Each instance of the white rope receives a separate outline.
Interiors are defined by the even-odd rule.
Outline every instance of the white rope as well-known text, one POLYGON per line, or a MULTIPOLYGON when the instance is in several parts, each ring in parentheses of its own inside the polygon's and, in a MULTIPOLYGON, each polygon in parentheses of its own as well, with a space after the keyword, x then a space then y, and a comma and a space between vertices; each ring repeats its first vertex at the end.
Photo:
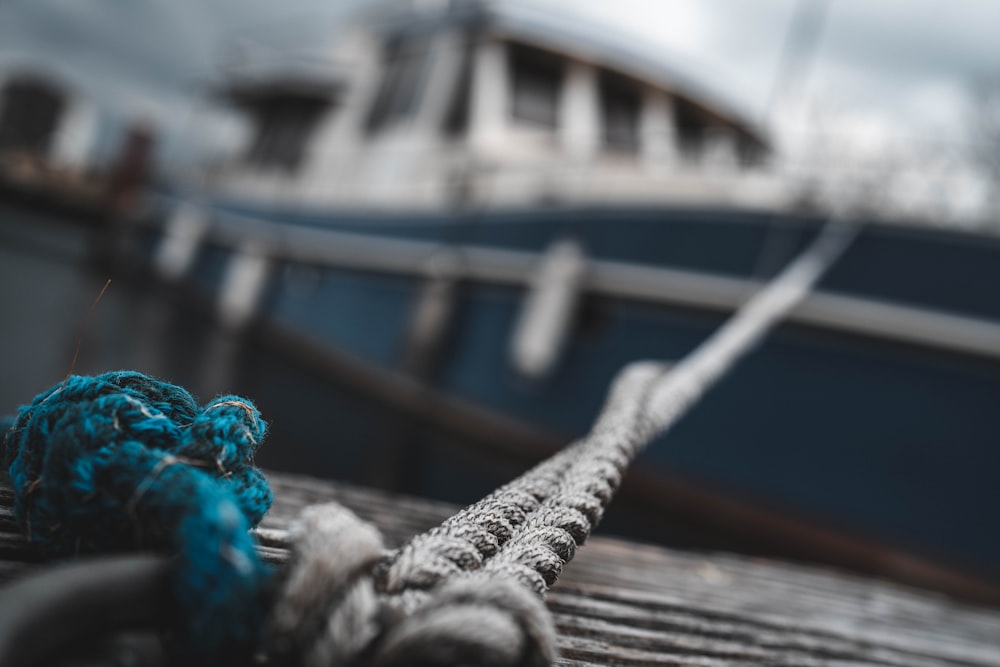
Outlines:
MULTIPOLYGON (((320 582, 307 590, 302 587, 303 578, 293 572, 277 606, 285 620, 276 624, 278 635, 302 646, 299 653, 305 664, 365 664, 386 667, 404 664, 530 666, 550 664, 554 656, 554 629, 540 598, 601 518, 631 460, 650 442, 667 431, 726 373, 796 306, 840 255, 857 233, 857 226, 831 220, 814 242, 791 264, 743 306, 720 329, 675 367, 647 361, 628 365, 614 381, 606 405, 590 434, 396 551, 386 555, 362 580, 357 577, 357 558, 344 558, 344 569, 330 575, 340 581, 351 580, 352 591, 375 590, 379 600, 373 605, 370 595, 336 593, 320 582), (374 639, 363 649, 335 650, 333 638, 357 636, 359 627, 374 639), (298 626, 316 629, 308 640, 294 633, 290 619, 306 617, 298 626), (323 620, 315 620, 316 608, 325 606, 323 620), (308 659, 322 654, 322 661, 308 659)), ((295 544, 295 561, 317 573, 324 569, 316 563, 351 548, 348 531, 366 535, 362 522, 338 521, 330 536, 314 535, 295 544)), ((330 522, 312 521, 313 532, 330 522)))

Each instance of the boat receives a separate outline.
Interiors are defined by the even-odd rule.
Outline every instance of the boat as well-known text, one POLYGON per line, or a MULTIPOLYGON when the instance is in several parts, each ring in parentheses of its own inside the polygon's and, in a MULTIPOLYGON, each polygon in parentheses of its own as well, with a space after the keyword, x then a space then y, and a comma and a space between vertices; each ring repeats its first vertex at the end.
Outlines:
MULTIPOLYGON (((632 359, 681 359, 812 239, 828 215, 804 204, 803 191, 772 177, 767 135, 731 102, 679 68, 630 50, 619 36, 514 2, 414 2, 383 5, 344 29, 327 65, 291 71, 250 61, 214 92, 254 120, 244 151, 232 162, 160 191, 154 207, 115 230, 126 236, 128 270, 154 277, 168 299, 212 319, 184 315, 148 346, 159 351, 158 367, 192 379, 207 394, 233 385, 254 398, 273 419, 272 445, 260 461, 275 468, 350 479, 456 502, 468 502, 590 426, 614 374, 632 359)), ((986 528, 1000 516, 995 406, 1000 395, 1000 304, 990 288, 1000 279, 1000 239, 987 232, 937 228, 922 220, 879 220, 862 208, 849 212, 866 224, 852 248, 774 336, 640 461, 640 471, 625 488, 624 513, 608 516, 611 529, 674 544, 804 556, 948 589, 965 576, 1000 581, 1000 537, 986 528)))

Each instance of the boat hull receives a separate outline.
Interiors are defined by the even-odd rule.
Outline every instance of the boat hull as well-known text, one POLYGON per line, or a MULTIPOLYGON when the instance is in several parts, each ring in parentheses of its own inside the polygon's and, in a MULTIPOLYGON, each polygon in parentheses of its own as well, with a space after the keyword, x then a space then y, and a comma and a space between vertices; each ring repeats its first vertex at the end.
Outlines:
MULTIPOLYGON (((678 210, 536 211, 410 218, 257 212, 253 220, 231 219, 236 232, 212 228, 201 237, 182 277, 154 276, 169 225, 159 216, 134 230, 132 256, 140 270, 107 299, 121 301, 118 323, 137 328, 126 354, 106 352, 101 365, 131 365, 197 389, 201 395, 234 390, 253 397, 272 421, 270 443, 260 454, 263 465, 363 482, 458 502, 472 501, 551 449, 587 431, 617 370, 635 359, 680 360, 723 322, 732 306, 809 241, 819 220, 730 211, 678 210), (591 266, 555 366, 544 377, 524 378, 511 365, 510 344, 536 266, 548 244, 568 236, 580 240, 591 266), (250 318, 228 329, 218 312, 236 259, 248 252, 246 241, 269 260, 250 318), (430 344, 414 347, 414 316, 435 280, 447 282, 445 316, 430 344), (338 259, 321 242, 329 237, 349 245, 363 239, 387 244, 384 263, 372 266, 358 245, 338 259), (443 272, 434 257, 466 258, 443 272), (660 288, 637 279, 674 277, 660 288), (307 233, 304 249, 294 243, 298 233, 307 233)), ((1000 518, 1000 448, 995 447, 1000 364, 990 345, 1000 305, 988 289, 1000 279, 1000 242, 970 234, 870 226, 821 286, 821 296, 865 304, 888 304, 945 318, 937 323, 986 326, 965 345, 914 326, 893 332, 892 318, 841 317, 823 301, 789 320, 639 460, 640 477, 609 517, 612 529, 675 544, 737 548, 755 541, 756 523, 736 542, 719 539, 712 526, 682 517, 698 517, 711 496, 729 498, 730 524, 739 520, 741 508, 772 508, 807 525, 828 526, 952 565, 995 575, 1000 569, 1000 537, 986 528, 1000 518)), ((211 218, 221 221, 237 211, 220 205, 211 218)))

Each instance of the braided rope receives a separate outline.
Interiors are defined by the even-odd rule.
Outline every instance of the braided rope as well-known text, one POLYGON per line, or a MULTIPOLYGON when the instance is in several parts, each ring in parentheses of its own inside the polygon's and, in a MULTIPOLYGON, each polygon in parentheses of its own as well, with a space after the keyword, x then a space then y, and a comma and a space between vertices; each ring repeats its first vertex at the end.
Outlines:
MULTIPOLYGON (((406 664, 528 666, 549 665, 554 658, 554 629, 541 598, 603 515, 629 464, 650 441, 666 432, 725 374, 795 307, 856 236, 857 227, 832 221, 800 256, 749 301, 726 324, 675 367, 647 361, 628 365, 615 379, 606 404, 590 434, 399 549, 383 556, 371 571, 362 573, 359 561, 347 559, 331 580, 352 582, 346 593, 324 594, 325 605, 301 596, 296 585, 287 586, 278 599, 283 613, 299 619, 326 608, 325 626, 312 620, 312 638, 305 644, 303 665, 369 664, 384 667, 406 664), (349 635, 344 624, 349 622, 372 642, 365 646, 341 644, 336 654, 328 648, 349 635)), ((336 530, 295 543, 296 566, 315 571, 318 562, 343 553, 357 535, 367 530, 364 523, 340 508, 324 510, 336 514, 336 530)), ((313 519, 310 530, 323 532, 322 522, 313 519)), ((373 542, 363 560, 374 557, 373 542)), ((286 637, 294 633, 285 625, 286 637)))

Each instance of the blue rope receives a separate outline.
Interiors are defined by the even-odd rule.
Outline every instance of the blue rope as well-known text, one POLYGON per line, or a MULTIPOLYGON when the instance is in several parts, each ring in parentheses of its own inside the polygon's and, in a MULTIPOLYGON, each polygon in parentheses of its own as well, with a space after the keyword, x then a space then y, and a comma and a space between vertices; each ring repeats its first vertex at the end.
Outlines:
POLYGON ((73 376, 36 397, 30 405, 22 407, 0 445, 0 461, 8 469, 15 492, 15 514, 26 535, 49 557, 63 558, 89 552, 152 550, 177 557, 172 584, 181 612, 179 650, 190 657, 197 655, 207 662, 250 652, 263 621, 265 589, 269 572, 256 553, 249 529, 257 525, 271 505, 273 495, 263 475, 253 464, 253 455, 265 436, 266 424, 251 402, 235 396, 220 396, 201 409, 186 390, 135 372, 119 371, 95 377, 73 376))

